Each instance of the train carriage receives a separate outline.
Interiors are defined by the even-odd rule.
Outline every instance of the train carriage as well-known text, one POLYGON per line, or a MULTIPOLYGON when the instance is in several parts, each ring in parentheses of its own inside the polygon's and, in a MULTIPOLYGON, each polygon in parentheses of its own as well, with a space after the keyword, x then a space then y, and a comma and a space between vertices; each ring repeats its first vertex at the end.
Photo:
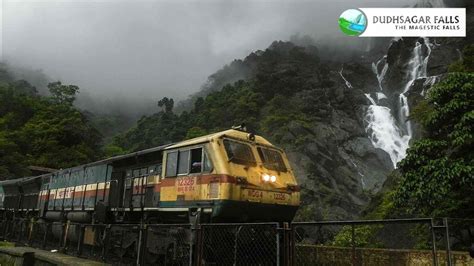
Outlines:
POLYGON ((294 174, 283 151, 261 137, 240 129, 232 129, 197 138, 123 155, 84 165, 58 171, 54 173, 40 176, 0 182, 4 195, 1 201, 2 210, 22 215, 25 211, 37 213, 38 218, 56 221, 119 223, 142 222, 170 222, 186 220, 195 215, 207 221, 291 221, 299 205, 299 191, 294 174))

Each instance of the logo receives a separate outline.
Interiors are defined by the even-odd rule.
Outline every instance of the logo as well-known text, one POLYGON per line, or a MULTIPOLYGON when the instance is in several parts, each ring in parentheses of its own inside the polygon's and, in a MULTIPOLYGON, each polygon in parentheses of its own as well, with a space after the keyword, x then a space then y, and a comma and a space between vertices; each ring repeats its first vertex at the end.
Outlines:
POLYGON ((351 36, 358 36, 364 32, 367 26, 367 19, 364 13, 361 11, 357 9, 349 9, 345 11, 340 15, 338 23, 341 30, 344 34, 351 36))

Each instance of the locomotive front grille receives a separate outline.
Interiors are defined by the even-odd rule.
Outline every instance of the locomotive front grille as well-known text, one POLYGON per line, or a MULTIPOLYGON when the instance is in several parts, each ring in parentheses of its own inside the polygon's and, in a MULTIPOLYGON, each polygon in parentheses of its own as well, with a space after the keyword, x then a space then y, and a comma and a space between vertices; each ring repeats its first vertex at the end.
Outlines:
POLYGON ((209 185, 209 198, 211 199, 215 199, 219 198, 219 186, 220 186, 219 182, 211 182, 209 185))

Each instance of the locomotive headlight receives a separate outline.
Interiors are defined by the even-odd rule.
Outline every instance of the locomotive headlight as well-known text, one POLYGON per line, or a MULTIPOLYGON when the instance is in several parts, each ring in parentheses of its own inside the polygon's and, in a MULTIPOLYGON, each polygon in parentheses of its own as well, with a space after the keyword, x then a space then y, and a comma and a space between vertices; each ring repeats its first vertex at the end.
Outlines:
POLYGON ((270 177, 270 180, 272 183, 276 182, 276 176, 271 175, 273 176, 270 177))
POLYGON ((266 182, 270 181, 271 177, 267 174, 263 174, 262 177, 263 181, 266 182))

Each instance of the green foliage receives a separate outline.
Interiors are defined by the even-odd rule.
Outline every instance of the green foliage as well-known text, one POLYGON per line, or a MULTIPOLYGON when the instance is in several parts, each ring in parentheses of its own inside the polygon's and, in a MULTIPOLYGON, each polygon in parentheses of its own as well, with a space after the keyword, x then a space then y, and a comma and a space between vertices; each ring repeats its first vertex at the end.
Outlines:
POLYGON ((79 91, 79 87, 78 87, 74 85, 64 85, 59 81, 51 83, 48 84, 48 88, 52 96, 52 99, 56 102, 61 104, 65 104, 72 105, 75 99, 76 95, 79 91))
POLYGON ((126 153, 126 150, 116 145, 112 144, 109 144, 104 147, 105 158, 106 157, 112 157, 117 155, 121 155, 126 153))
POLYGON ((344 226, 340 232, 336 235, 331 245, 338 246, 348 247, 352 246, 352 242, 357 248, 364 247, 378 248, 383 247, 381 243, 375 240, 375 235, 378 229, 380 229, 383 227, 380 225, 366 225, 362 226, 355 226, 354 231, 354 241, 352 238, 352 226, 344 226))
POLYGON ((89 162, 101 157, 101 136, 91 125, 84 115, 72 106, 78 87, 71 85, 63 85, 59 82, 51 83, 49 87, 53 95, 52 98, 44 97, 38 95, 35 88, 25 81, 11 81, 0 87, 0 177, 16 177, 29 175, 28 165, 36 165, 54 168, 62 168, 89 162))
POLYGON ((158 101, 157 105, 161 108, 163 108, 163 111, 168 113, 171 112, 172 112, 174 105, 174 99, 165 97, 158 101))
MULTIPOLYGON (((257 133, 263 133, 272 137, 274 141, 279 142, 287 133, 288 123, 294 121, 304 126, 311 118, 313 114, 303 108, 322 109, 314 106, 303 106, 298 102, 291 99, 299 93, 329 84, 328 72, 320 64, 315 46, 306 48, 296 46, 290 43, 275 42, 269 49, 250 54, 244 61, 236 61, 211 77, 214 82, 209 88, 208 94, 204 97, 196 97, 193 106, 180 106, 180 109, 188 110, 178 115, 172 112, 173 99, 163 98, 157 103, 163 109, 157 113, 141 118, 135 127, 114 139, 114 145, 119 146, 126 150, 131 151, 137 150, 199 136, 209 133, 230 128, 235 125, 246 124, 247 128, 257 133), (231 80, 237 77, 251 77, 245 81, 241 80, 230 84, 222 84, 224 80, 231 80), (215 86, 220 86, 218 91, 215 86)), ((316 93, 311 97, 326 99, 316 93)))
POLYGON ((474 72, 474 44, 471 44, 466 46, 463 50, 462 57, 462 59, 454 63, 449 67, 449 71, 452 72, 466 72, 470 73, 474 72))
POLYGON ((186 134, 186 139, 190 139, 202 136, 207 134, 207 132, 203 129, 199 127, 193 127, 189 129, 186 134))
POLYGON ((474 130, 474 73, 450 73, 448 77, 429 91, 427 100, 421 108, 417 109, 417 118, 422 124, 426 131, 426 137, 414 143, 407 153, 407 157, 398 164, 401 174, 401 180, 395 194, 396 203, 399 208, 406 208, 409 213, 416 213, 420 215, 470 217, 474 214, 474 200, 472 193, 474 186, 474 156, 472 152, 474 148, 473 142, 474 130))

